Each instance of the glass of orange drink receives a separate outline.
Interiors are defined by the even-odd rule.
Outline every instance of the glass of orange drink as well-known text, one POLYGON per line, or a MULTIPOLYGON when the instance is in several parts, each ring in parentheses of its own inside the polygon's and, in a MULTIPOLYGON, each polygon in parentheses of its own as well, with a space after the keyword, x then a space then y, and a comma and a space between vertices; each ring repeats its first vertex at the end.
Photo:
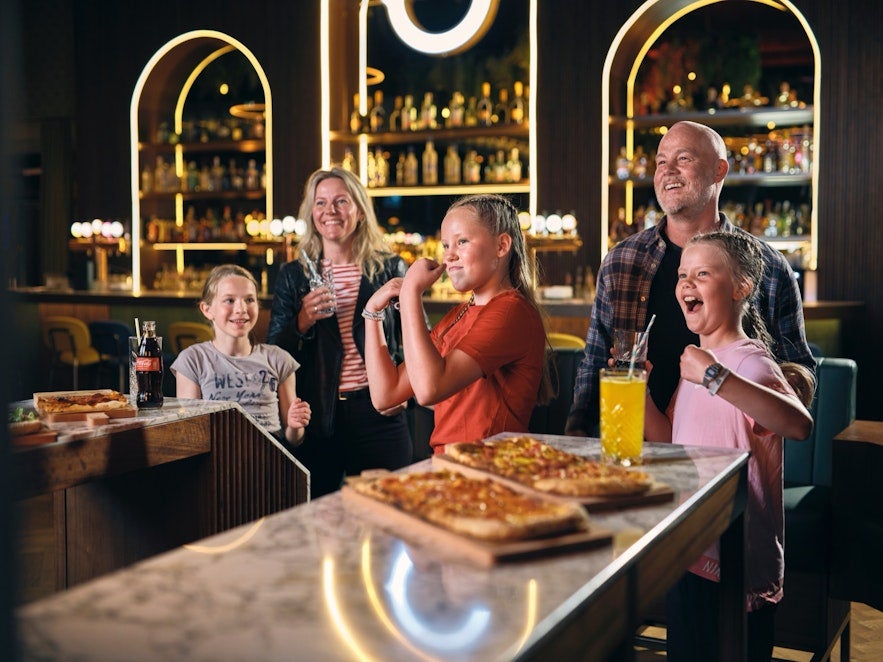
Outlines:
POLYGON ((644 427, 645 395, 647 374, 645 370, 611 369, 601 369, 600 374, 600 420, 601 452, 603 460, 626 466, 640 464, 643 447, 644 427))

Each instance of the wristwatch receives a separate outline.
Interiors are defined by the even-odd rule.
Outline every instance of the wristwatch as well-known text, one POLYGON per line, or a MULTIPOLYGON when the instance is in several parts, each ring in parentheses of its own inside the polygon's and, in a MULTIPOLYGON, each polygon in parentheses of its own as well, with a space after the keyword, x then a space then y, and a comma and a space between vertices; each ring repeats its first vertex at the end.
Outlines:
POLYGON ((703 386, 706 387, 711 395, 715 395, 723 383, 730 373, 730 370, 726 368, 719 363, 712 363, 705 371, 703 379, 703 386))

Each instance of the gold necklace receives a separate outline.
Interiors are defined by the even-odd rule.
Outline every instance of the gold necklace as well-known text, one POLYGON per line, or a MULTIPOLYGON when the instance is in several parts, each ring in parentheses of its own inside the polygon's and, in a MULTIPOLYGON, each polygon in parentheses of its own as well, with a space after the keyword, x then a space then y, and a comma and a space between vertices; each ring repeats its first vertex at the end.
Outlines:
POLYGON ((466 313, 470 307, 474 305, 475 300, 475 296, 474 291, 470 297, 454 319, 444 330, 439 336, 440 341, 448 332, 466 313))

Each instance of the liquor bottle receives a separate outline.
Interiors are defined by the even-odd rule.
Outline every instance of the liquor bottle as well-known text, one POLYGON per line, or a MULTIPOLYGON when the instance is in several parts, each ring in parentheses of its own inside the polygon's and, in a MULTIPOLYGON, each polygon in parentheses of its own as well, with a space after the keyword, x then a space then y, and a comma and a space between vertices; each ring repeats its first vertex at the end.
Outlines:
POLYGON ((405 163, 405 169, 404 186, 416 186, 418 183, 418 162, 413 147, 409 147, 405 163))
POLYGON ((473 127, 478 125, 477 108, 477 101, 475 96, 471 96, 468 101, 467 107, 465 112, 464 121, 464 125, 468 127, 473 127))
POLYGON ((399 95, 394 98, 394 108, 388 116, 388 127, 389 131, 393 132, 401 130, 401 116, 403 105, 403 97, 399 95))
POLYGON ((137 392, 137 408, 158 408, 163 406, 163 363, 161 338, 156 336, 156 321, 143 321, 142 326, 142 334, 135 366, 138 387, 137 392))
POLYGON ((496 176, 496 158, 494 154, 489 154, 485 167, 484 172, 484 183, 494 183, 496 176))
POLYGON ((366 169, 367 185, 370 189, 376 186, 376 164, 374 154, 370 149, 367 153, 366 164, 366 169))
POLYGON ((492 122, 496 124, 504 125, 509 124, 509 109, 508 88, 501 88, 499 91, 499 99, 493 111, 492 122))
POLYGON ((357 92, 353 97, 353 109, 350 116, 349 127, 352 134, 357 134, 361 132, 363 127, 363 119, 360 113, 360 97, 357 92))
POLYGON ((141 172, 141 192, 145 194, 150 193, 153 189, 154 174, 146 163, 141 172))
POLYGON ((230 185, 232 190, 239 191, 243 190, 245 186, 245 181, 243 172, 241 168, 237 166, 235 159, 231 158, 229 162, 230 185))
POLYGON ((428 130, 437 129, 437 108, 433 100, 433 92, 425 92, 423 101, 420 112, 420 129, 428 130))
POLYGON ((452 96, 449 108, 449 115, 447 121, 447 126, 457 128, 465 125, 465 117, 466 111, 464 95, 460 91, 455 91, 452 96))
POLYGON ((616 160, 616 165, 615 170, 617 178, 622 181, 629 179, 631 172, 632 164, 627 155, 626 147, 621 147, 619 155, 616 160))
POLYGON ((518 148, 511 148, 510 157, 506 164, 507 175, 506 180, 512 182, 517 183, 521 182, 522 177, 523 165, 522 161, 521 161, 518 148))
POLYGON ((396 163, 396 186, 405 186, 405 156, 404 152, 399 152, 399 159, 396 163))
POLYGON ((342 163, 342 168, 350 172, 356 172, 356 163, 354 155, 351 148, 347 147, 345 150, 345 154, 342 163))
POLYGON ((167 166, 162 156, 157 156, 153 179, 155 191, 160 192, 166 191, 166 172, 167 166))
POLYGON ((491 87, 489 82, 483 82, 481 88, 481 98, 478 100, 476 108, 477 124, 480 126, 489 126, 492 124, 493 104, 490 95, 491 87))
POLYGON ((375 159, 375 187, 387 187, 389 184, 389 176, 390 172, 389 163, 381 148, 377 147, 375 150, 374 161, 375 159))
POLYGON ((214 156, 211 168, 211 183, 212 187, 211 190, 216 191, 222 191, 222 183, 224 176, 225 169, 221 163, 221 156, 214 156))
POLYGON ((386 111, 383 105, 383 92, 377 89, 374 94, 374 102, 369 115, 369 128, 372 133, 378 133, 386 130, 386 111))
POLYGON ((467 184, 479 184, 481 180, 481 172, 480 165, 477 158, 477 154, 476 150, 469 150, 463 164, 463 181, 467 184))
POLYGON ((406 159, 405 154, 400 152, 398 158, 395 169, 395 182, 396 186, 405 186, 406 159))
POLYGON ((199 191, 199 172, 195 161, 189 161, 187 168, 185 190, 189 192, 194 192, 199 191))
POLYGON ((508 181, 507 159, 504 150, 501 149, 497 151, 497 159, 494 174, 494 179, 496 183, 502 183, 508 181))
POLYGON ((413 105, 413 96, 409 94, 405 96, 400 121, 401 130, 404 131, 416 130, 416 109, 413 105))
POLYGON ((259 172, 256 166, 256 159, 249 159, 245 177, 245 188, 248 190, 258 190, 260 183, 260 177, 259 172))
POLYGON ((211 191, 211 172, 208 163, 204 163, 200 169, 199 174, 199 191, 211 191))
POLYGON ((423 180, 423 185, 434 185, 438 183, 438 155, 434 148, 433 140, 427 140, 422 158, 423 180))
POLYGON ((459 156, 455 145, 449 145, 444 160, 444 184, 459 184, 461 181, 461 160, 459 156))
POLYGON ((523 94, 524 92, 522 81, 515 81, 513 84, 514 97, 510 105, 509 112, 509 119, 512 124, 517 125, 522 125, 526 117, 526 108, 523 94))

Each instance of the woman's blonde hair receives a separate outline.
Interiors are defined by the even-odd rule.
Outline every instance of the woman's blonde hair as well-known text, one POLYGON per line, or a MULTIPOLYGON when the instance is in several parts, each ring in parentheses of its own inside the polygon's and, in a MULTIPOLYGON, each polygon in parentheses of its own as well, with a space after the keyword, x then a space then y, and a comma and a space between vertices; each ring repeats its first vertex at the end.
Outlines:
MULTIPOLYGON (((536 264, 528 253, 518 218, 518 210, 510 200, 497 194, 474 194, 465 196, 455 201, 448 209, 448 213, 459 208, 470 208, 487 230, 494 236, 506 233, 512 239, 509 254, 502 259, 508 260, 508 274, 511 285, 522 294, 539 315, 546 327, 546 315, 539 305, 536 297, 535 290, 538 277, 536 264)), ((538 404, 548 404, 557 394, 557 375, 552 376, 553 365, 550 352, 546 352, 538 398, 538 404)), ((550 347, 547 337, 545 346, 550 347)))
POLYGON ((298 252, 303 252, 314 261, 319 260, 322 254, 322 236, 316 231, 312 213, 318 185, 327 179, 336 178, 343 182, 349 194, 359 211, 359 220, 355 231, 353 245, 353 258, 362 269, 363 273, 370 279, 382 272, 384 265, 383 257, 393 253, 385 242, 371 202, 365 189, 353 173, 337 165, 327 169, 320 169, 313 172, 306 183, 299 214, 302 219, 307 220, 306 232, 300 242, 298 252))

